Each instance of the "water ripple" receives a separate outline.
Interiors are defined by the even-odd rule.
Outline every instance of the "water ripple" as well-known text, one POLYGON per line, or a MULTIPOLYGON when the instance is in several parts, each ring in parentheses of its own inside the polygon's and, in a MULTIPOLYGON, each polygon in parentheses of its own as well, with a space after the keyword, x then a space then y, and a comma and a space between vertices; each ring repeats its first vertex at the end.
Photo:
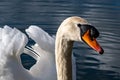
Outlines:
MULTIPOLYGON (((76 56, 77 72, 77 80, 94 80, 92 79, 99 80, 120 80, 120 46, 119 48, 120 40, 120 14, 120 5, 120 1, 118 0, 10 0, 12 1, 6 0, 1 0, 0 3, 0 26, 7 25, 18 28, 24 32, 24 29, 31 25, 32 24, 39 26, 49 33, 55 35, 56 32, 58 27, 63 20, 67 17, 72 16, 76 16, 74 15, 80 16, 86 19, 99 30, 101 36, 97 39, 100 44, 104 49, 105 53, 102 55, 100 55, 94 51, 86 45, 81 43, 75 43, 74 46, 73 51, 75 58, 76 56)), ((27 59, 27 64, 25 65, 30 65, 27 59)))

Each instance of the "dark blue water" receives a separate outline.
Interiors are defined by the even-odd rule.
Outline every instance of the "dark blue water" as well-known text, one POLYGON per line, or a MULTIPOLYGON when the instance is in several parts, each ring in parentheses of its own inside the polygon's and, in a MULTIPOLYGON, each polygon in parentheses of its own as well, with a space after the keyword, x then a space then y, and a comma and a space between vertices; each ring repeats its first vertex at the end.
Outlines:
MULTIPOLYGON (((24 29, 31 25, 32 24, 39 26, 52 35, 55 35, 56 32, 58 27, 62 21, 66 18, 70 16, 80 16, 86 19, 92 24, 99 30, 101 34, 98 40, 102 47, 104 48, 105 52, 103 55, 100 55, 94 51, 84 44, 80 43, 75 43, 74 50, 73 48, 74 54, 76 58, 76 62, 77 66, 76 65, 77 71, 77 80, 120 80, 120 0, 10 0, 0 0, 0 25, 1 27, 7 24, 8 25, 12 27, 16 27, 22 31, 24 32, 24 29)), ((23 60, 23 64, 28 67, 28 65, 31 66, 31 64, 36 62, 34 60, 25 55, 22 56, 23 60)))

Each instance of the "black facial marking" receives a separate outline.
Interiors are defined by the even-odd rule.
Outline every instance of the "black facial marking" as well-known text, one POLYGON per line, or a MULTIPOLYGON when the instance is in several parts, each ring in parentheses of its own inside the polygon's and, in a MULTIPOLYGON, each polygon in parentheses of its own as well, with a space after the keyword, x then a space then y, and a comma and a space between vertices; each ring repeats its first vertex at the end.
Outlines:
POLYGON ((99 35, 99 34, 98 30, 94 27, 93 26, 90 30, 91 37, 97 38, 99 35))
POLYGON ((98 31, 94 26, 86 24, 78 24, 78 28, 79 26, 81 30, 81 36, 83 36, 89 29, 90 33, 91 34, 89 34, 91 38, 92 39, 97 38, 99 36, 99 32, 98 31))

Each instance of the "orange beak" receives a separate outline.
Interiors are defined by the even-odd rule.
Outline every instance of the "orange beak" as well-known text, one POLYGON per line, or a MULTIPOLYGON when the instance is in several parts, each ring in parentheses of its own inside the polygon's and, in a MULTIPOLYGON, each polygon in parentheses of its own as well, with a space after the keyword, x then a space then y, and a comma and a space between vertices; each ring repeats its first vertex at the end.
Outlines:
POLYGON ((88 44, 88 45, 96 51, 100 53, 101 54, 105 53, 104 52, 104 51, 100 46, 94 37, 92 40, 89 34, 90 34, 90 33, 89 29, 82 37, 83 41, 88 44))

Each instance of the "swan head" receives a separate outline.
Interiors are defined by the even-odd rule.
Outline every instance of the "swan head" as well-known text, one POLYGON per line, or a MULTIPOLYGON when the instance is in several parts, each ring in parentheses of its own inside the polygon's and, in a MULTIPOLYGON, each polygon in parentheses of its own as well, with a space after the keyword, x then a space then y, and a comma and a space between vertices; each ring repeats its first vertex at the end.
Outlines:
POLYGON ((98 30, 84 19, 80 17, 74 16, 72 17, 70 17, 64 20, 61 24, 58 30, 59 36, 60 36, 69 41, 78 41, 85 42, 85 43, 96 51, 100 53, 101 54, 105 53, 104 52, 104 51, 97 41, 96 39, 99 35, 99 34, 98 30))

